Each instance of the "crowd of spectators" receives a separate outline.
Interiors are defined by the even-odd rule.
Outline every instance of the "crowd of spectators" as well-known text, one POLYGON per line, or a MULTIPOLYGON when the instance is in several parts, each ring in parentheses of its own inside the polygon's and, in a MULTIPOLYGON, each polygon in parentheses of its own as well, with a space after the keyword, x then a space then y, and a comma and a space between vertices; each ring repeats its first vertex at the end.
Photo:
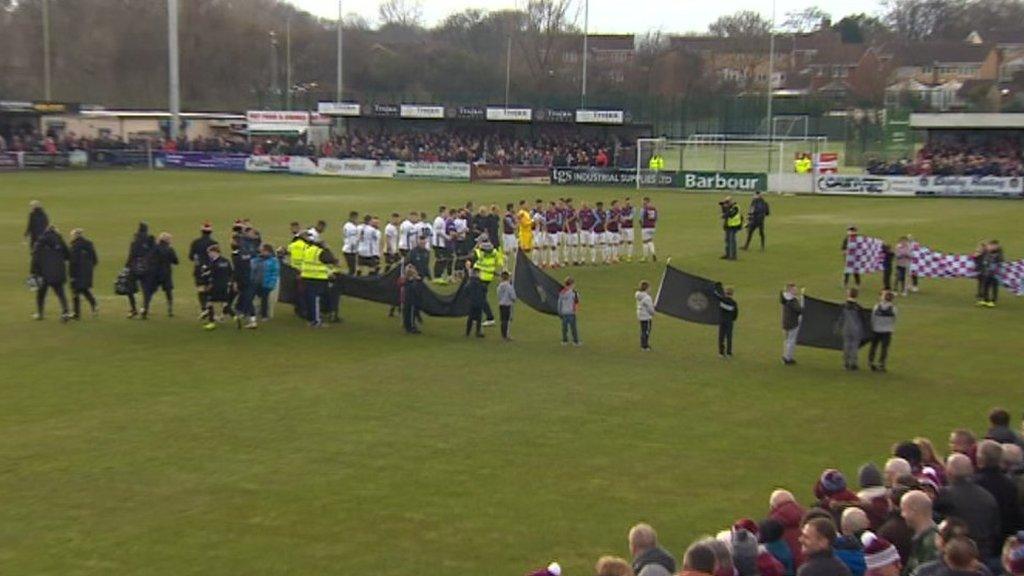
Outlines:
POLYGON ((981 141, 972 140, 965 137, 934 138, 919 151, 913 159, 903 159, 893 162, 875 162, 868 166, 868 173, 879 175, 907 175, 911 176, 924 175, 951 176, 1020 176, 1024 171, 1024 156, 1020 140, 1015 138, 1004 138, 981 141))
POLYGON ((367 132, 356 130, 338 137, 321 148, 322 155, 341 158, 360 158, 381 160, 422 161, 441 161, 511 165, 544 166, 614 166, 616 142, 585 138, 575 134, 546 134, 527 138, 485 131, 449 130, 441 132, 407 131, 400 132, 384 130, 367 132))
MULTIPOLYGON (((141 136, 126 140, 119 136, 81 137, 72 132, 45 135, 38 132, 18 133, 7 139, 0 137, 0 151, 48 152, 53 153, 77 150, 140 150, 234 152, 258 154, 290 155, 411 161, 440 161, 537 166, 614 166, 618 142, 589 139, 570 133, 520 137, 491 132, 458 130, 438 132, 414 131, 368 131, 352 130, 318 146, 311 144, 304 138, 280 136, 247 139, 243 136, 169 139, 158 136, 141 136)), ((620 154, 623 159, 631 158, 631 154, 620 154)))
MULTIPOLYGON (((594 568, 597 576, 770 576, 1024 576, 1024 440, 1011 426, 1008 412, 995 408, 989 415, 990 428, 981 442, 967 428, 952 431, 949 441, 950 456, 944 460, 930 440, 921 437, 897 443, 881 469, 871 462, 860 467, 857 478, 859 490, 837 469, 826 469, 812 486, 815 500, 805 507, 788 490, 775 490, 768 500, 767 516, 759 522, 749 518, 739 519, 717 535, 700 538, 689 546, 680 562, 661 544, 653 527, 639 523, 627 534, 631 560, 610 556, 601 557, 594 568)), ((561 576, 561 567, 554 562, 530 576, 561 576)))

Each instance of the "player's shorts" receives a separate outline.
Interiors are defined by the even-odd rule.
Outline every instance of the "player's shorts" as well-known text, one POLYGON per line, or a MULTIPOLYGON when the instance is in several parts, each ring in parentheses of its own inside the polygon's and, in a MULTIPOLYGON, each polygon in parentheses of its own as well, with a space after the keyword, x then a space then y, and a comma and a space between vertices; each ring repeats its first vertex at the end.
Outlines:
POLYGON ((564 234, 567 246, 575 246, 579 245, 580 241, 580 234, 577 232, 566 232, 564 234))
POLYGON ((634 240, 634 228, 623 228, 621 232, 622 236, 622 240, 627 243, 632 243, 634 240))
POLYGON ((380 256, 366 256, 360 255, 358 259, 359 265, 366 267, 375 268, 379 267, 380 260, 380 256))
POLYGON ((535 232, 532 236, 532 248, 540 248, 544 246, 545 237, 545 233, 541 232, 535 232))
POLYGON ((594 233, 590 231, 580 231, 580 244, 584 246, 592 246, 595 244, 595 240, 594 233))
POLYGON ((598 244, 598 245, 602 244, 606 244, 608 241, 608 237, 607 239, 608 233, 606 232, 594 232, 594 243, 598 244))
POLYGON ((643 242, 651 242, 654 238, 655 232, 655 228, 643 228, 641 232, 641 238, 643 242))
POLYGON ((560 245, 561 237, 562 232, 548 232, 546 235, 546 240, 548 248, 555 248, 560 245))
POLYGON ((516 234, 503 234, 502 239, 502 245, 505 250, 510 251, 516 248, 518 244, 516 234))
POLYGON ((619 232, 606 232, 606 242, 612 245, 616 245, 621 243, 621 236, 619 232))

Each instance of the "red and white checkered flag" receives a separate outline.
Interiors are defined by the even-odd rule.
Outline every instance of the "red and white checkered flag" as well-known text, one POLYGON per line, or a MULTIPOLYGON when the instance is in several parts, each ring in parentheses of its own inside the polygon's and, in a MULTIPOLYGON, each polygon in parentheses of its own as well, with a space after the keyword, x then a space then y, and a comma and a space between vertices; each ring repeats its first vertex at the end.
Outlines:
POLYGON ((860 235, 848 237, 844 272, 861 274, 882 271, 884 266, 883 241, 879 239, 860 235))
MULTIPOLYGON (((915 242, 913 248, 911 272, 919 277, 930 278, 976 278, 977 272, 973 256, 961 254, 949 254, 934 251, 915 242)), ((1018 295, 1024 295, 1024 259, 1011 262, 1004 262, 996 272, 996 278, 1005 287, 1018 295)))

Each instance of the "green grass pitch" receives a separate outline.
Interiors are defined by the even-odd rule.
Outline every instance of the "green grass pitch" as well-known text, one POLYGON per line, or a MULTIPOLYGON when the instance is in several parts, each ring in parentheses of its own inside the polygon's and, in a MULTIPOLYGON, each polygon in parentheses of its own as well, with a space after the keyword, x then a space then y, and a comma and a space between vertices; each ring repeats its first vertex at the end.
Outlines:
MULTIPOLYGON (((1024 255, 1020 226, 1024 204, 1010 201, 770 197, 769 252, 741 252, 739 262, 722 262, 717 196, 649 190, 662 214, 657 251, 683 269, 735 285, 740 308, 735 359, 724 363, 715 354, 715 329, 660 316, 655 323, 652 354, 640 353, 632 292, 639 280, 660 278, 661 262, 572 270, 581 293, 581 349, 559 347, 557 321, 520 306, 515 313, 514 341, 463 339, 461 321, 427 319, 424 337, 406 337, 381 304, 344 300, 344 324, 313 332, 284 311, 256 332, 201 331, 187 265, 176 270, 179 317, 166 319, 160 295, 151 321, 128 321, 111 288, 138 220, 173 234, 180 255, 206 218, 224 241, 232 218, 249 216, 275 244, 284 242, 290 220, 328 219, 327 241, 338 248, 341 221, 349 210, 386 214, 474 200, 478 204, 572 195, 579 201, 638 195, 636 190, 489 186, 188 172, 40 172, 0 175, 0 221, 5 232, 0 259, 0 563, 5 574, 519 574, 558 559, 570 574, 588 574, 600 554, 628 555, 625 532, 634 521, 649 521, 677 555, 694 538, 745 516, 763 517, 771 489, 786 486, 807 502, 815 477, 825 467, 840 467, 853 483, 859 463, 882 460, 893 441, 926 435, 942 447, 951 428, 965 425, 983 431, 987 409, 1000 404, 1018 415, 1024 403, 1020 338, 1024 301, 1008 295, 992 310, 974 308, 972 281, 924 281, 921 293, 902 300, 888 375, 842 372, 840 353, 799 348, 797 368, 782 366, 778 292, 787 279, 799 282, 813 296, 840 299, 841 237, 851 222, 868 234, 891 239, 909 231, 935 250, 968 251, 982 238, 1002 239, 1010 259, 1024 255), (30 199, 40 199, 62 232, 81 226, 97 244, 101 261, 96 278, 102 317, 61 326, 50 300, 48 321, 32 322, 33 296, 24 288, 28 252, 20 238, 30 199)), ((870 302, 881 278, 870 276, 865 289, 870 302)))

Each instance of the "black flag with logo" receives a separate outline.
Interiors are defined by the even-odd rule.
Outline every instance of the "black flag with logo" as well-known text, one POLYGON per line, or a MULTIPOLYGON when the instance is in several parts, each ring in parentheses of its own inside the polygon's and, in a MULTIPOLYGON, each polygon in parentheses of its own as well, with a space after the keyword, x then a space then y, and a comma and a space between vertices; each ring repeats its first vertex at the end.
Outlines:
POLYGON ((558 295, 562 288, 561 283, 548 275, 531 261, 526 252, 519 250, 517 256, 514 277, 514 286, 518 299, 539 312, 552 315, 558 315, 558 295))
MULTIPOLYGON (((843 346, 842 329, 842 315, 843 305, 805 296, 801 321, 797 338, 797 345, 837 350, 842 350, 843 346)), ((862 332, 861 347, 871 339, 870 322, 871 310, 861 310, 861 318, 862 332)))
POLYGON ((688 321, 702 324, 717 325, 720 318, 719 299, 715 294, 717 282, 684 272, 669 265, 665 270, 655 300, 655 310, 661 313, 688 321))

